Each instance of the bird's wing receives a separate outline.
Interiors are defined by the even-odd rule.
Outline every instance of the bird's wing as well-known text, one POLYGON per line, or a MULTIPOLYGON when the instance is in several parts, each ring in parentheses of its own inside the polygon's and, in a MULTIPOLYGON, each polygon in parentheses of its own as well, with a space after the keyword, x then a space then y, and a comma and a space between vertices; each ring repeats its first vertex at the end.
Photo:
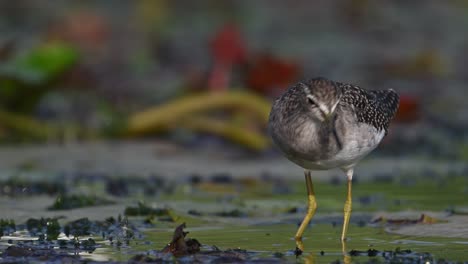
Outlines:
POLYGON ((358 121, 371 125, 380 130, 385 130, 386 134, 390 123, 390 122, 394 117, 398 108, 399 102, 399 96, 393 89, 385 90, 368 91, 360 88, 360 87, 348 84, 340 84, 342 91, 342 96, 341 101, 348 106, 352 106, 351 108, 355 110, 358 121))
POLYGON ((381 112, 385 113, 390 122, 394 117, 398 109, 399 103, 399 97, 397 93, 392 89, 387 89, 389 90, 380 90, 368 91, 369 94, 373 95, 373 100, 371 101, 375 101, 375 105, 381 112))

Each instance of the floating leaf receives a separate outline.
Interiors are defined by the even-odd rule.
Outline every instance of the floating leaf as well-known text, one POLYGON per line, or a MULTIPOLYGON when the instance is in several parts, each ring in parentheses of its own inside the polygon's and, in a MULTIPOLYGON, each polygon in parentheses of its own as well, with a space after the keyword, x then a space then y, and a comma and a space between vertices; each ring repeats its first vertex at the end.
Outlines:
POLYGON ((174 232, 172 241, 161 251, 167 253, 171 253, 175 256, 181 256, 189 254, 194 254, 200 251, 201 244, 195 239, 189 239, 191 238, 185 239, 185 238, 188 233, 183 230, 186 226, 184 222, 176 228, 174 232))

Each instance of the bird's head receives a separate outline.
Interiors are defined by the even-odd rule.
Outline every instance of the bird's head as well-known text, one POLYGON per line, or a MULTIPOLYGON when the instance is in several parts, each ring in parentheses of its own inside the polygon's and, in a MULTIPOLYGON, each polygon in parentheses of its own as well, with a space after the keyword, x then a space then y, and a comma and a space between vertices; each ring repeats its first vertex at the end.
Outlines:
POLYGON ((334 81, 323 78, 318 77, 304 82, 300 82, 299 85, 304 91, 304 97, 302 98, 302 102, 307 110, 312 114, 312 116, 322 122, 326 121, 331 120, 335 113, 335 111, 341 98, 341 91, 334 81))

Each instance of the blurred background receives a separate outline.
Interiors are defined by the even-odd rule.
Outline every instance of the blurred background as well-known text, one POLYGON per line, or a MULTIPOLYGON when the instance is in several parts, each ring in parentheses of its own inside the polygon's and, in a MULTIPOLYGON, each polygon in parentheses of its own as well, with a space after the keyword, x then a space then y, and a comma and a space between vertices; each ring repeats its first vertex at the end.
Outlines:
POLYGON ((466 161, 468 157, 468 113, 466 85, 467 73, 465 62, 468 58, 468 1, 396 1, 381 3, 365 0, 315 1, 199 1, 59 1, 18 0, 0 2, 0 142, 9 146, 40 143, 51 144, 88 144, 97 140, 168 142, 184 149, 203 149, 212 147, 226 153, 249 153, 269 157, 277 155, 266 134, 265 127, 271 101, 289 86, 301 79, 322 76, 338 81, 356 84, 367 89, 393 88, 401 94, 401 107, 389 135, 377 154, 395 157, 413 156, 434 159, 466 161))
MULTIPOLYGON (((353 186, 352 249, 366 250, 371 247, 383 250, 407 245, 415 252, 432 252, 435 256, 467 261, 468 209, 468 91, 468 1, 402 1, 343 0, 329 1, 206 0, 202 1, 160 0, 120 1, 103 0, 69 1, 16 0, 0 2, 0 237, 0 259, 16 240, 46 239, 54 241, 72 225, 85 223, 86 230, 74 237, 93 235, 103 249, 113 253, 114 226, 119 231, 115 241, 148 240, 138 245, 143 250, 163 248, 170 239, 170 230, 185 221, 189 227, 210 227, 196 229, 190 234, 216 249, 242 249, 278 257, 289 256, 294 263, 292 236, 305 212, 306 193, 301 168, 286 160, 272 144, 265 130, 272 100, 300 80, 320 76, 370 89, 395 89, 400 95, 400 108, 387 136, 380 146, 357 166, 353 186), (130 225, 144 236, 123 236, 130 225), (105 220, 110 223, 103 231, 101 221, 105 220), (30 235, 16 231, 27 229, 30 235)), ((314 173, 319 211, 312 223, 310 242, 332 263, 342 250, 338 242, 345 194, 345 177, 339 169, 314 173)), ((132 255, 123 250, 120 259, 127 260, 132 255)), ((69 247, 76 251, 77 243, 69 247)))

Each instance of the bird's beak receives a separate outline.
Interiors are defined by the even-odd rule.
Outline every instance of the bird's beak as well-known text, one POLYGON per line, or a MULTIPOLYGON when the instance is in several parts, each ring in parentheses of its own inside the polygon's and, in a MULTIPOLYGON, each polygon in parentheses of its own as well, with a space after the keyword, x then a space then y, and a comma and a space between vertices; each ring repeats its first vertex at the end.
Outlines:
POLYGON ((329 111, 331 110, 322 106, 319 106, 320 111, 325 120, 327 121, 329 120, 333 113, 333 111, 329 111))
POLYGON ((333 112, 328 112, 325 114, 325 118, 328 122, 330 120, 333 114, 333 112))

